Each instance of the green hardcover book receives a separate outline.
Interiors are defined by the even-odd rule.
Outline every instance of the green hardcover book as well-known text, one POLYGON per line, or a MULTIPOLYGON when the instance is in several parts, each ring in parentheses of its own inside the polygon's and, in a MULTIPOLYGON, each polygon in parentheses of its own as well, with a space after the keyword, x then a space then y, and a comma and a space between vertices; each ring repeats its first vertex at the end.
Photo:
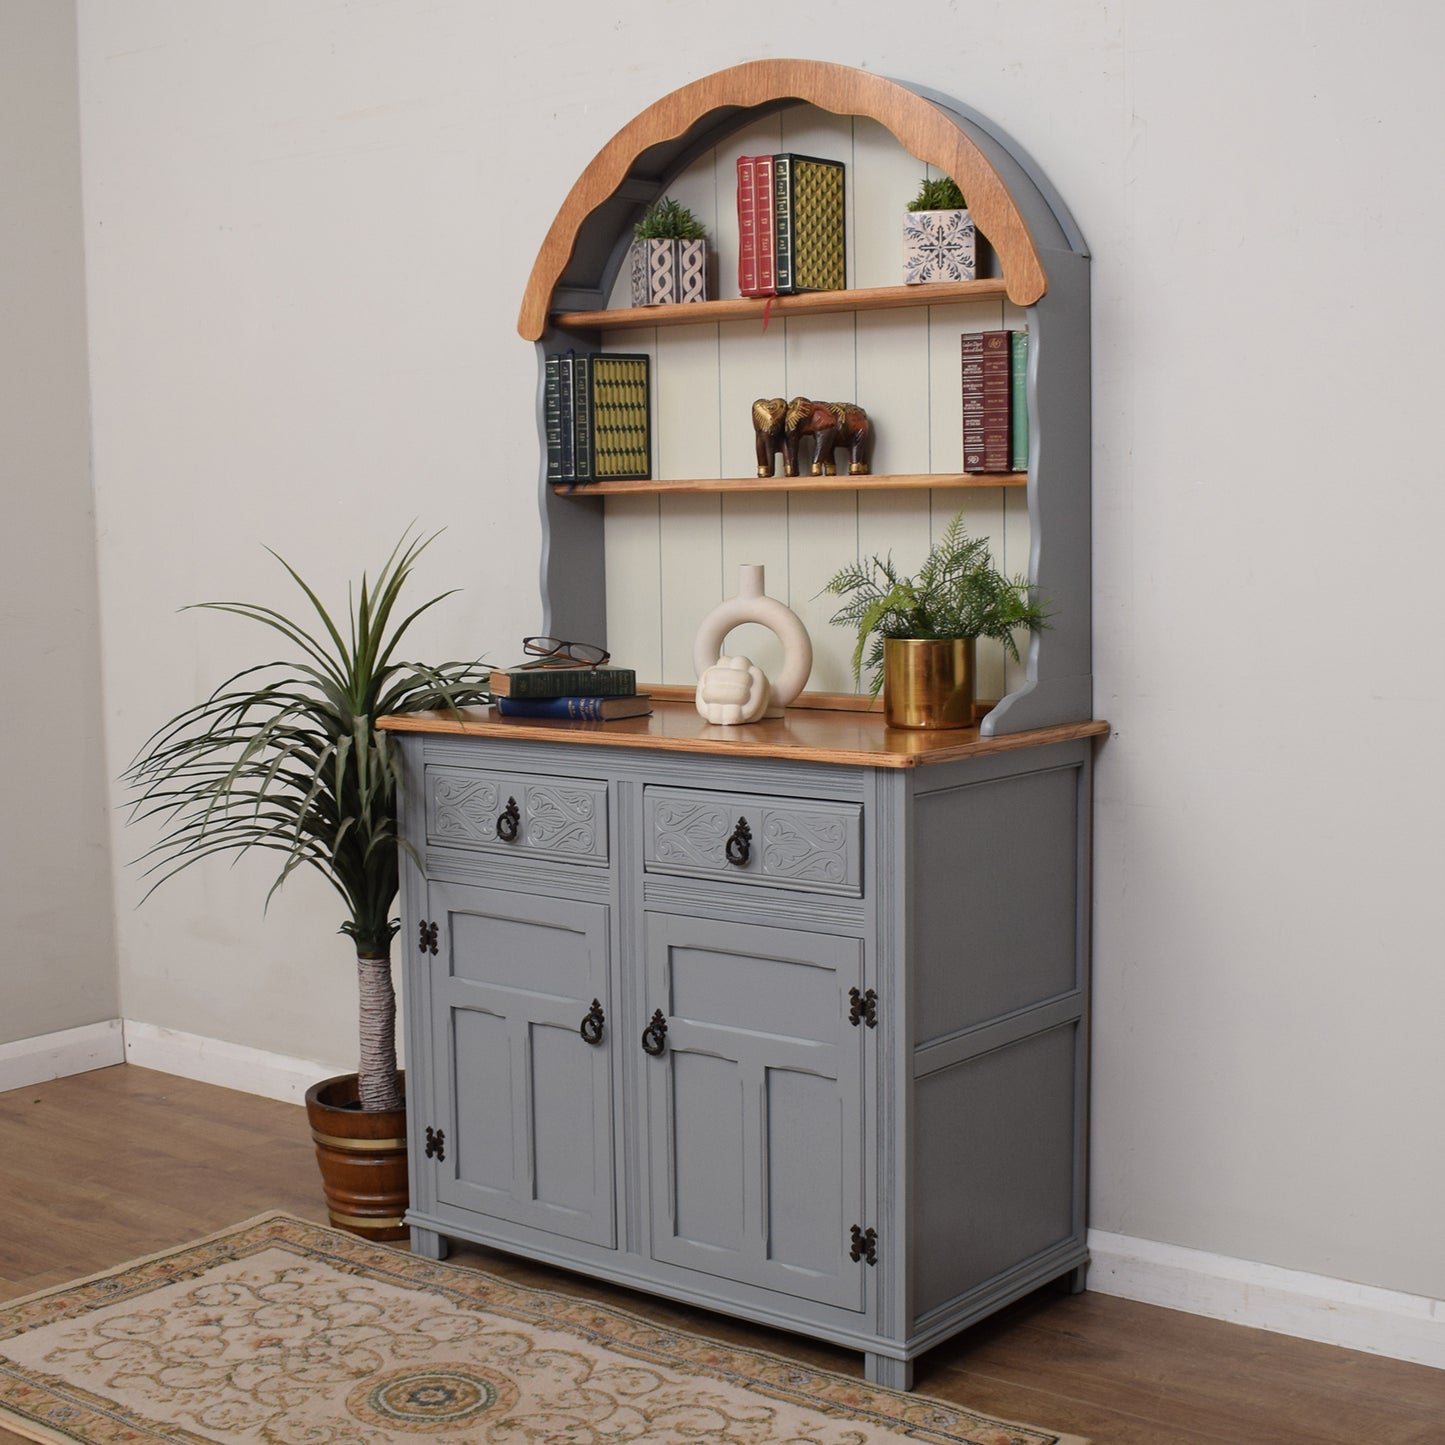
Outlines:
POLYGON ((1028 468, 1029 438, 1029 421, 1026 397, 1029 335, 1026 330, 1010 331, 1010 469, 1015 472, 1026 472, 1028 468))
POLYGON ((792 154, 774 155, 776 284, 778 294, 795 294, 811 291, 846 289, 844 167, 842 162, 792 154))
POLYGON ((634 669, 611 667, 574 667, 536 668, 521 667, 507 670, 493 670, 489 684, 493 696, 517 699, 541 699, 559 697, 599 696, 604 697, 630 696, 636 693, 636 674, 634 669))
POLYGON ((590 481, 649 479, 651 474, 649 357, 645 354, 599 353, 591 356, 589 369, 590 437, 590 481))

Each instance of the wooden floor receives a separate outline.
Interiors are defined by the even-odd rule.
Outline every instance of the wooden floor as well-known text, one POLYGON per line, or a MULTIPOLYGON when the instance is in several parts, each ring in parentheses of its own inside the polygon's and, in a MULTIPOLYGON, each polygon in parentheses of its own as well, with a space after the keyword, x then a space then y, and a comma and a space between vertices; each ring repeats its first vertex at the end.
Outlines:
MULTIPOLYGON (((1096 1294, 1070 1296, 1049 1290, 1028 1298, 922 1358, 915 1373, 917 1390, 1004 1417, 1089 1437, 1099 1445, 1445 1445, 1445 1372, 1292 1339, 1096 1294)), ((302 1109, 126 1065, 0 1094, 0 1300, 15 1298, 199 1236, 273 1208, 324 1222, 325 1213, 302 1109)), ((649 1316, 857 1374, 859 1356, 477 1250, 464 1250, 452 1258, 532 1283, 593 1295, 649 1316)), ((20 1440, 0 1426, 0 1443, 20 1440)))

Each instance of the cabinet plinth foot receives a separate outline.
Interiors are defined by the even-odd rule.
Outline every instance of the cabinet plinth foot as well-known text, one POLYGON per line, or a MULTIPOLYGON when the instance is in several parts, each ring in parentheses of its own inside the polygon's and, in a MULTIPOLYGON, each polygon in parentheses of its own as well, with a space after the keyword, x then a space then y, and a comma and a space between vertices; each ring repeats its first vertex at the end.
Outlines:
POLYGON ((870 1383, 901 1391, 911 1390, 913 1377, 913 1362, 865 1351, 864 1360, 865 1379, 870 1383))
POLYGON ((416 1255, 438 1261, 445 1259, 449 1251, 449 1244, 447 1238, 434 1230, 412 1226, 411 1231, 411 1252, 416 1255))

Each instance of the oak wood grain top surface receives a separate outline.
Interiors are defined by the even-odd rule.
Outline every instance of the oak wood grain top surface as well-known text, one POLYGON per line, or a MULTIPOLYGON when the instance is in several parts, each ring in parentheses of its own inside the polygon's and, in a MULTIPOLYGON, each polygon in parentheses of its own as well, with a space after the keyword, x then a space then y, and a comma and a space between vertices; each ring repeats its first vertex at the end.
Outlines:
POLYGON ((654 700, 651 716, 596 722, 502 718, 490 707, 465 708, 457 712, 424 712, 380 718, 378 726, 390 731, 495 739, 575 743, 742 757, 759 757, 871 767, 908 768, 1106 734, 1108 722, 1089 720, 995 737, 981 737, 978 727, 922 731, 889 729, 877 714, 792 708, 783 718, 736 726, 710 725, 702 719, 691 702, 654 700))

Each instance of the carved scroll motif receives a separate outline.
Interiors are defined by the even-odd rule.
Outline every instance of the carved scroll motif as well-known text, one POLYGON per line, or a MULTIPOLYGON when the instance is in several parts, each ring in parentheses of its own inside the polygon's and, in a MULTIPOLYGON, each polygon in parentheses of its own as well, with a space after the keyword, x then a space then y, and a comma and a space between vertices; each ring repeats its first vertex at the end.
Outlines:
POLYGON ((795 812, 768 812, 763 820, 763 873, 769 877, 832 884, 845 883, 848 875, 848 830, 843 819, 795 812))
POLYGON ((432 796, 432 825, 434 837, 484 843, 496 837, 496 819, 503 803, 498 782, 491 780, 442 775, 434 777, 432 796))

